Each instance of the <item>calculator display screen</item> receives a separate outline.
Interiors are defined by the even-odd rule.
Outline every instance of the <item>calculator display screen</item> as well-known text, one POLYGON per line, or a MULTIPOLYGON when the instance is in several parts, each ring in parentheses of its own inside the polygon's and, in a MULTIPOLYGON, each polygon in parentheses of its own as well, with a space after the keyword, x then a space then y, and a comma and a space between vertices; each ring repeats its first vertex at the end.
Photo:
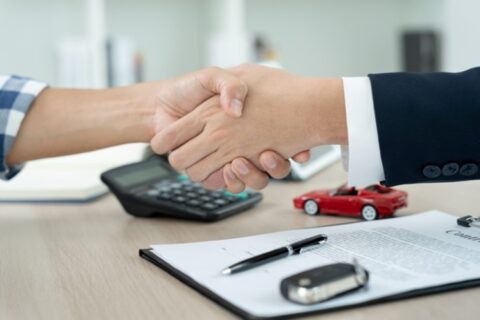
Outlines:
POLYGON ((144 181, 148 181, 165 177, 172 173, 171 171, 161 166, 156 165, 151 167, 140 168, 137 170, 127 173, 116 176, 115 179, 118 184, 123 187, 129 187, 140 183, 144 181))

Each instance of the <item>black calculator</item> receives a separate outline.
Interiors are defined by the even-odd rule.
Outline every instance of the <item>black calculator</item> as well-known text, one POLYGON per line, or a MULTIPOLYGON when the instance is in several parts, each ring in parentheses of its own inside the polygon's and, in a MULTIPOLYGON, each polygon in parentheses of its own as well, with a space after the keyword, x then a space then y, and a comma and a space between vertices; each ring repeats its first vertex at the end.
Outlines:
POLYGON ((105 172, 100 176, 102 180, 119 200, 126 212, 139 217, 167 216, 206 221, 215 221, 249 209, 262 200, 262 196, 259 192, 247 191, 235 195, 226 191, 213 191, 203 188, 200 183, 193 182, 186 176, 178 173, 169 165, 167 160, 160 156, 153 156, 146 160, 112 169, 105 172))

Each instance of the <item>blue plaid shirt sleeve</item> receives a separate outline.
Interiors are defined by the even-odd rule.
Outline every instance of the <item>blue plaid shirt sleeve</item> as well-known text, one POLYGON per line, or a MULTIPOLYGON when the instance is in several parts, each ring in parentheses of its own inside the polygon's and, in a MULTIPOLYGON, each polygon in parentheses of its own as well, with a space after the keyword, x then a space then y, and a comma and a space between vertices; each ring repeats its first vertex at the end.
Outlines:
POLYGON ((9 76, 0 75, 0 179, 7 180, 13 177, 22 169, 23 165, 8 166, 6 163, 6 158, 12 146, 21 124, 29 108, 37 96, 47 85, 44 83, 30 79, 17 76, 9 76))

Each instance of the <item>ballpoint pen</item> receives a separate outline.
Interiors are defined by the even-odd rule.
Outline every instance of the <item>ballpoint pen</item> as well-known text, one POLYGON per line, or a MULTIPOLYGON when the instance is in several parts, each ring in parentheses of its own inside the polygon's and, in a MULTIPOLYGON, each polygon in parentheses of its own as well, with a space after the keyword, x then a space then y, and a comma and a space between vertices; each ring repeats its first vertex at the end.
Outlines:
POLYGON ((295 242, 289 245, 272 250, 252 257, 241 261, 230 266, 226 268, 222 271, 222 274, 228 275, 244 271, 283 258, 293 255, 302 253, 313 249, 323 244, 327 241, 327 236, 324 234, 320 234, 295 242))

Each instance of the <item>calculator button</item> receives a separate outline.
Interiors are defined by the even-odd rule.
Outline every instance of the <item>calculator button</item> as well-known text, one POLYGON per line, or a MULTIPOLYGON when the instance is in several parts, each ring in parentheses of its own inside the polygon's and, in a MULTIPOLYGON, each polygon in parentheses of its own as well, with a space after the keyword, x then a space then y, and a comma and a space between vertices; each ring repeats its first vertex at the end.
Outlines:
POLYGON ((176 196, 178 197, 175 197, 172 199, 173 201, 178 203, 182 203, 188 200, 187 199, 187 198, 180 196, 176 196))
POLYGON ((197 189, 197 191, 196 192, 200 195, 206 195, 207 193, 207 191, 203 189, 197 189))
POLYGON ((197 194, 193 192, 188 192, 184 195, 189 198, 193 198, 197 197, 197 194))
POLYGON ((239 199, 235 197, 231 196, 227 196, 223 198, 225 199, 225 200, 231 203, 233 203, 239 201, 239 199))
POLYGON ((156 189, 168 186, 170 182, 168 180, 164 180, 164 181, 157 183, 154 184, 153 187, 158 188, 156 189))
POLYGON ((219 207, 218 206, 218 205, 210 203, 206 203, 201 206, 204 209, 209 210, 213 210, 219 207))
POLYGON ((160 193, 161 192, 155 189, 151 189, 147 191, 147 195, 153 197, 155 197, 159 195, 160 193))
POLYGON ((223 192, 221 192, 215 191, 211 193, 210 196, 212 196, 214 198, 219 198, 223 197, 224 193, 223 195, 223 192))
POLYGON ((169 200, 174 196, 171 193, 165 192, 163 193, 162 193, 156 198, 160 199, 165 200, 169 200))
POLYGON ((182 174, 178 176, 177 179, 178 181, 183 182, 190 182, 189 179, 190 178, 186 175, 184 174, 182 174))
POLYGON ((199 199, 205 202, 208 202, 213 200, 211 197, 207 196, 203 196, 199 197, 199 199))
POLYGON ((179 189, 175 189, 171 192, 175 195, 183 195, 184 193, 185 192, 179 189))
POLYGON ((183 187, 183 191, 184 190, 188 192, 196 190, 194 189, 196 188, 190 185, 187 185, 183 187))
POLYGON ((230 192, 226 191, 224 194, 227 196, 234 197, 238 199, 244 200, 249 198, 250 196, 248 192, 242 192, 234 194, 230 192))
POLYGON ((228 201, 227 201, 223 199, 217 199, 213 202, 216 204, 220 206, 224 206, 224 205, 228 204, 228 201))
POLYGON ((177 182, 173 182, 175 183, 171 183, 170 186, 170 187, 174 189, 178 189, 182 187, 182 184, 177 182))
POLYGON ((198 206, 203 202, 193 199, 186 202, 186 204, 190 206, 198 206))
POLYGON ((166 186, 161 186, 163 187, 158 187, 157 190, 161 192, 170 192, 172 189, 171 188, 166 186))

